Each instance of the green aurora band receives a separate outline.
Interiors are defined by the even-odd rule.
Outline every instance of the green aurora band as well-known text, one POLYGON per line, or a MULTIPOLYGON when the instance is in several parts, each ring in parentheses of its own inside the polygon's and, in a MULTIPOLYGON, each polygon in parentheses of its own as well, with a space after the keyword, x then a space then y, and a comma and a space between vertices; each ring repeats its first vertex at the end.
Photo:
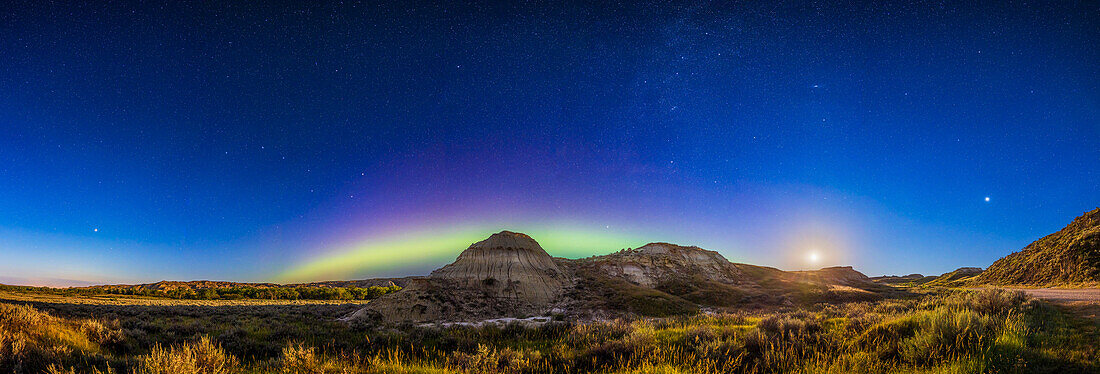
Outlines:
MULTIPOLYGON (((425 265, 434 264, 441 265, 451 262, 462 250, 500 230, 490 228, 487 224, 460 228, 418 230, 364 240, 328 251, 316 258, 282 272, 276 278, 281 282, 290 283, 345 279, 369 278, 374 274, 401 269, 421 268, 425 265)), ((536 240, 550 255, 558 257, 577 258, 609 253, 626 248, 632 248, 644 245, 647 241, 638 236, 606 231, 557 226, 514 230, 526 233, 536 240)))

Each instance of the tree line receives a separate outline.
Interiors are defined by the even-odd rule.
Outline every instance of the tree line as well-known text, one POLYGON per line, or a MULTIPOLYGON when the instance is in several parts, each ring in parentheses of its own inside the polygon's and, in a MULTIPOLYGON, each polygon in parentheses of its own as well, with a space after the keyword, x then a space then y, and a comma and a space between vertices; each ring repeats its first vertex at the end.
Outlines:
POLYGON ((211 300, 263 299, 270 300, 368 300, 401 290, 400 286, 334 287, 300 286, 268 287, 239 286, 220 288, 160 290, 129 286, 108 286, 85 288, 60 288, 0 285, 0 290, 10 291, 41 292, 68 295, 83 295, 88 296, 109 294, 114 295, 129 295, 178 299, 211 300))

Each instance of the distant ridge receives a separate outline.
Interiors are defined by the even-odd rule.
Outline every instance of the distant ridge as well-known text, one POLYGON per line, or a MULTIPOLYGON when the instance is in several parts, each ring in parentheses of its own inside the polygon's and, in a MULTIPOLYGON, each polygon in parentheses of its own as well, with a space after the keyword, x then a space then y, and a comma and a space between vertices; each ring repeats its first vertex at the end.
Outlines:
POLYGON ((885 284, 903 286, 915 286, 924 284, 937 278, 937 276, 925 276, 918 273, 900 276, 896 275, 887 275, 869 278, 875 282, 885 284))
POLYGON ((1009 255, 995 262, 984 272, 968 283, 974 285, 990 284, 995 285, 1056 286, 1092 286, 1100 284, 1100 207, 1078 217, 1063 229, 1033 242, 1020 251, 1009 255))
POLYGON ((791 272, 800 280, 810 282, 815 282, 827 284, 838 284, 852 286, 865 285, 873 282, 869 277, 855 270, 850 266, 834 266, 811 271, 799 271, 791 272))
POLYGON ((984 271, 980 268, 976 267, 962 267, 950 272, 942 274, 934 279, 923 284, 924 286, 933 287, 956 287, 961 286, 972 280, 972 278, 979 275, 984 271))

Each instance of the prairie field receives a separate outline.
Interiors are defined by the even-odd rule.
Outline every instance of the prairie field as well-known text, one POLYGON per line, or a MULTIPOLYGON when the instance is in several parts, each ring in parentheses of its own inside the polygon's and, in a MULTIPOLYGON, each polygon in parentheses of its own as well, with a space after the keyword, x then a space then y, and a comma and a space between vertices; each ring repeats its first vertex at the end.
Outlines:
POLYGON ((161 300, 132 297, 94 297, 0 293, 0 372, 29 373, 552 373, 575 372, 620 373, 1043 373, 1100 372, 1097 322, 1080 317, 1070 309, 1026 296, 1023 292, 992 290, 923 291, 904 298, 760 310, 734 310, 668 317, 585 321, 556 320, 534 328, 516 324, 473 327, 399 326, 386 327, 346 324, 338 319, 360 308, 364 301, 161 300))

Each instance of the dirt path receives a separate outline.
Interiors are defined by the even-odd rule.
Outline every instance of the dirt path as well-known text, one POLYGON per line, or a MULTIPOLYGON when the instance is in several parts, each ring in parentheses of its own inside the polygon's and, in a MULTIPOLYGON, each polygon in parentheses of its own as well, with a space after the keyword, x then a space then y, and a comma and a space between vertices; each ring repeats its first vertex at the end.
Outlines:
POLYGON ((1012 288, 1005 288, 1011 290, 1016 290, 1024 292, 1030 296, 1038 298, 1061 302, 1091 302, 1100 303, 1100 289, 1052 289, 1048 288, 1034 289, 1012 288))
POLYGON ((1033 297, 1050 301, 1063 307, 1066 311, 1092 322, 1098 327, 1100 327, 1100 288, 1080 289, 1060 289, 1042 288, 1038 289, 1018 288, 1005 288, 1003 289, 1021 291, 1033 297))

